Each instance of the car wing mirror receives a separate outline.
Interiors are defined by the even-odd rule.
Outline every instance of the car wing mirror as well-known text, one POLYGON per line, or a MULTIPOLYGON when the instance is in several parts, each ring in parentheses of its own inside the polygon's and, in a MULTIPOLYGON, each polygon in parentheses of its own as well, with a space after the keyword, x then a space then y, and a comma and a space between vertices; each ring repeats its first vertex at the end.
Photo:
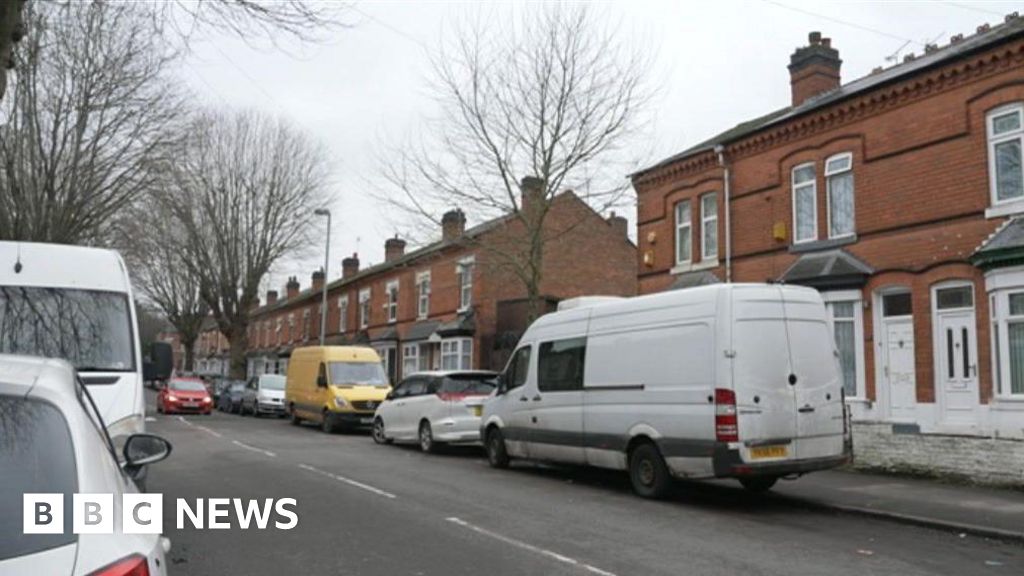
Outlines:
POLYGON ((172 445, 164 438, 152 434, 140 433, 129 436, 123 447, 124 464, 127 469, 135 469, 164 460, 169 456, 172 450, 172 445))

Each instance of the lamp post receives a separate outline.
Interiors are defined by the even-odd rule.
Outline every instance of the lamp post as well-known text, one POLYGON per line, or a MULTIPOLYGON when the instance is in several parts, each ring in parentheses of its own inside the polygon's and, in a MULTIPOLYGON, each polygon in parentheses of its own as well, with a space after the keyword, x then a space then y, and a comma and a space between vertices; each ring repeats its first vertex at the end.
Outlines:
POLYGON ((323 346, 325 342, 327 311, 327 288, 329 260, 330 235, 331 227, 331 211, 325 208, 315 210, 314 214, 318 216, 326 216, 327 220, 327 231, 325 249, 325 254, 324 273, 322 289, 321 319, 320 328, 320 346, 323 346))

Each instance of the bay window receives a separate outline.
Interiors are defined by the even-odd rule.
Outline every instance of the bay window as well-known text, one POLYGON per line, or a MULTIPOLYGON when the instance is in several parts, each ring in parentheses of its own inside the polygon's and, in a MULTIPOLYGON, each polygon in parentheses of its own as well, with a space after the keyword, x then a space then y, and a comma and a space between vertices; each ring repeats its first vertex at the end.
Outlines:
POLYGON ((414 344, 407 344, 403 345, 402 378, 406 377, 419 371, 420 367, 419 355, 420 347, 418 343, 414 344))
POLYGON ((473 340, 470 338, 454 338, 441 341, 441 370, 467 370, 472 369, 472 352, 473 340))
POLYGON ((828 314, 828 320, 834 337, 843 389, 847 398, 866 398, 864 354, 863 317, 861 294, 858 290, 843 291, 823 292, 822 296, 825 301, 828 314))

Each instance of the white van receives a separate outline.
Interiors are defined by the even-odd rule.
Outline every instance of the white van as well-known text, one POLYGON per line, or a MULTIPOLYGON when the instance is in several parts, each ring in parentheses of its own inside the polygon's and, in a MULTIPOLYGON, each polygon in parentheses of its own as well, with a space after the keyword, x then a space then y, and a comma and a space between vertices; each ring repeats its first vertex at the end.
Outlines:
POLYGON ((491 465, 504 468, 512 457, 628 470, 636 493, 655 498, 666 493, 673 478, 737 478, 748 490, 767 491, 778 478, 839 466, 853 457, 837 355, 820 294, 809 288, 759 284, 721 284, 624 299, 580 299, 535 321, 523 336, 499 381, 499 393, 485 404, 481 432, 491 465))
POLYGON ((116 251, 76 246, 0 241, 0 354, 17 354, 65 359, 75 367, 92 395, 112 437, 126 436, 144 431, 144 396, 142 386, 142 360, 132 288, 125 264, 116 251))

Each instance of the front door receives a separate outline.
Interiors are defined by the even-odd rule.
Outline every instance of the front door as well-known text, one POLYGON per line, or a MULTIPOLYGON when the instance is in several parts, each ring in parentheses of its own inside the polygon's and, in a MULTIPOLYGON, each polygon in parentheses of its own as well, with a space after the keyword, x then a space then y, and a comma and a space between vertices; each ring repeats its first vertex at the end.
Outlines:
POLYGON ((974 309, 952 312, 937 312, 936 343, 937 359, 936 386, 943 424, 958 427, 971 427, 977 424, 977 411, 979 400, 977 365, 976 325, 974 309))
POLYGON ((916 378, 913 325, 912 319, 887 319, 883 321, 885 338, 884 343, 884 361, 883 372, 889 392, 890 414, 893 420, 914 421, 916 405, 916 378))

